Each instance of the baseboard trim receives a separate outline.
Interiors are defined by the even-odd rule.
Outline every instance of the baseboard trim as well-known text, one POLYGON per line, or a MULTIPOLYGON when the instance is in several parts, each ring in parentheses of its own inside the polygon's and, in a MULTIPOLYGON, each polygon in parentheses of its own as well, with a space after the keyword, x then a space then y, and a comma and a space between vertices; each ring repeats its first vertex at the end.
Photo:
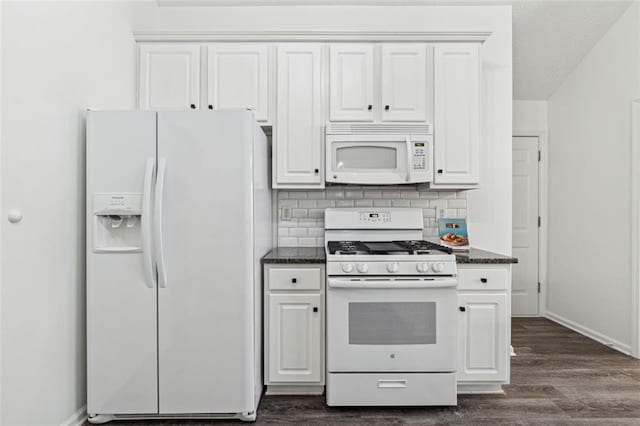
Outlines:
POLYGON ((630 345, 625 344, 593 330, 580 324, 570 320, 562 316, 551 312, 547 309, 545 317, 563 326, 601 343, 626 355, 630 355, 630 345))
POLYGON ((61 423, 61 426, 80 426, 84 423, 87 418, 86 405, 84 405, 78 410, 74 413, 71 416, 61 423))

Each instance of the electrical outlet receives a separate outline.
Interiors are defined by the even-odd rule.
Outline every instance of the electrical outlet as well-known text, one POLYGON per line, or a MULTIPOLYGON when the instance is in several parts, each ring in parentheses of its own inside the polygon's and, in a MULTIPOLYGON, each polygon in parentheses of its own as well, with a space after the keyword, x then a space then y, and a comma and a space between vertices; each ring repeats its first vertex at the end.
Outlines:
POLYGON ((436 216, 436 220, 441 218, 445 218, 446 217, 447 207, 447 201, 445 200, 432 200, 430 204, 431 206, 432 204, 435 209, 436 216))
POLYGON ((280 219, 284 221, 289 221, 292 219, 291 212, 291 208, 289 207, 282 207, 280 210, 280 219))

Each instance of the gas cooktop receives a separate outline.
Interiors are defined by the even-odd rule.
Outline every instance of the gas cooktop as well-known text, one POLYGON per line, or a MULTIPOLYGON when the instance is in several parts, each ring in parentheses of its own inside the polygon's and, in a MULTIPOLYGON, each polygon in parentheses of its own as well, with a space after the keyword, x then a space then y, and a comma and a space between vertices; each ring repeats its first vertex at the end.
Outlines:
POLYGON ((329 241, 327 246, 329 254, 350 255, 383 255, 404 254, 415 255, 451 253, 453 249, 430 242, 422 240, 407 240, 403 241, 329 241))

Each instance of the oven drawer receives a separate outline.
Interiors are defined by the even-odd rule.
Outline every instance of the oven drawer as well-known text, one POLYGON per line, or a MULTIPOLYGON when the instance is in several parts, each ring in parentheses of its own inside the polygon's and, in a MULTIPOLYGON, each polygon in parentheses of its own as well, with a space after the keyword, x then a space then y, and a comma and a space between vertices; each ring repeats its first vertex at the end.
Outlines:
POLYGON ((509 282, 507 270, 499 269, 464 269, 460 268, 458 271, 458 290, 507 290, 509 282))
POLYGON ((457 401, 456 388, 456 373, 400 373, 396 374, 388 373, 347 373, 345 374, 328 374, 327 383, 327 405, 332 406, 363 406, 367 405, 380 406, 398 405, 403 406, 439 406, 456 405, 457 401))
POLYGON ((320 290, 321 288, 322 277, 321 268, 271 268, 269 271, 269 290, 320 290))

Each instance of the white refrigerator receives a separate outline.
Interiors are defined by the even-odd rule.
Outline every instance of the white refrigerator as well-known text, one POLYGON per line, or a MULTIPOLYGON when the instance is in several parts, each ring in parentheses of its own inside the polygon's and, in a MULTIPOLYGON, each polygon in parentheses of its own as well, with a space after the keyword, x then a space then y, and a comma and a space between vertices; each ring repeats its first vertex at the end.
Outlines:
POLYGON ((122 418, 237 418, 253 421, 262 392, 261 367, 261 258, 271 247, 271 204, 268 142, 250 111, 190 111, 176 112, 130 111, 89 111, 87 121, 86 171, 87 241, 87 410, 90 422, 99 423, 122 418))

